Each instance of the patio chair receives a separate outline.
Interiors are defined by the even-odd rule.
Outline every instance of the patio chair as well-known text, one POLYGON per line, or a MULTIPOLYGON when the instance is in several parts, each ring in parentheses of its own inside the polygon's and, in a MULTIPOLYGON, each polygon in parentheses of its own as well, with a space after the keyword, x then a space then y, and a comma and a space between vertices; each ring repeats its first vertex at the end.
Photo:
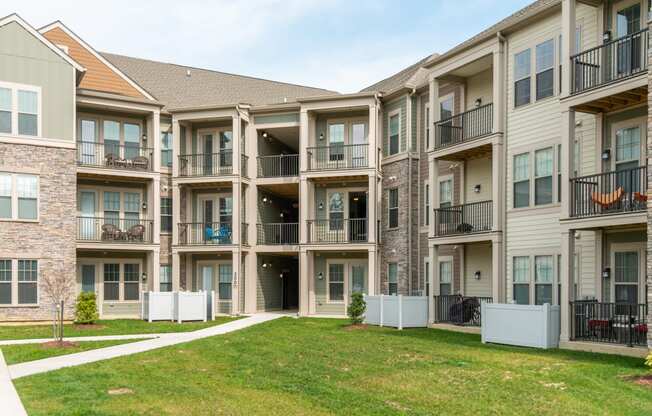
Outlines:
POLYGON ((474 228, 473 225, 466 223, 461 223, 456 227, 456 231, 460 233, 468 233, 472 232, 474 228))
POLYGON ((642 193, 638 192, 634 192, 634 199, 639 202, 644 203, 646 203, 648 200, 648 196, 642 193))
POLYGON ((149 166, 149 159, 143 156, 138 156, 132 160, 132 166, 137 169, 147 170, 149 166))
POLYGON ((141 243, 144 239, 145 226, 141 224, 136 224, 129 228, 127 232, 127 236, 128 240, 133 241, 141 241, 141 243))
POLYGON ((607 209, 620 202, 625 193, 623 188, 619 187, 613 192, 604 194, 599 192, 592 192, 591 197, 592 201, 603 208, 603 209, 607 209))
POLYGON ((213 238, 217 239, 220 244, 226 244, 230 243, 231 239, 231 232, 230 228, 226 225, 222 224, 219 229, 218 234, 213 238))
POLYGON ((102 237, 101 235, 102 240, 118 240, 122 239, 122 232, 118 227, 110 223, 106 223, 108 224, 103 224, 101 228, 102 232, 102 237))
POLYGON ((116 166, 116 160, 120 159, 119 158, 119 157, 112 153, 108 153, 110 154, 106 154, 105 159, 105 163, 107 167, 112 167, 116 166))

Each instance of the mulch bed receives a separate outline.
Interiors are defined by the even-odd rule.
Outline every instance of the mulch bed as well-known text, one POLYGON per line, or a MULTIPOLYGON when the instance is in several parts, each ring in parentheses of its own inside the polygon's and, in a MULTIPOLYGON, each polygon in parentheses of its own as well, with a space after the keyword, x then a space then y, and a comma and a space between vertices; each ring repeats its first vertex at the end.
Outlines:
POLYGON ((74 342, 66 341, 48 341, 50 342, 43 343, 42 342, 41 347, 45 349, 64 348, 73 348, 78 347, 78 344, 74 342))
POLYGON ((351 324, 346 326, 343 329, 347 331, 362 330, 369 328, 367 324, 351 324))
POLYGON ((97 324, 75 324, 73 329, 82 330, 98 330, 106 328, 106 326, 105 325, 97 324))
POLYGON ((651 389, 652 389, 652 375, 648 375, 644 376, 632 377, 629 379, 636 384, 647 387, 651 389))

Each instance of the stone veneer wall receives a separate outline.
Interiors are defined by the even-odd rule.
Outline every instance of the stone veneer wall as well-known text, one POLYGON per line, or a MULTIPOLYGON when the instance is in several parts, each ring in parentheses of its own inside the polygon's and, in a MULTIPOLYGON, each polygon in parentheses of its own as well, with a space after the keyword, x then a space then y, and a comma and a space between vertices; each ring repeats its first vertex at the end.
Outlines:
MULTIPOLYGON (((76 283, 76 175, 75 150, 40 146, 8 144, 0 144, 0 171, 14 173, 31 173, 39 175, 39 222, 18 222, 6 221, 0 222, 0 258, 13 259, 38 259, 39 275, 39 307, 0 307, 0 321, 50 320, 53 316, 53 306, 42 289, 41 281, 54 274, 65 273, 72 281, 76 283)), ((66 319, 72 318, 73 302, 67 304, 65 312, 66 319)), ((71 294, 74 301, 75 285, 71 294)))

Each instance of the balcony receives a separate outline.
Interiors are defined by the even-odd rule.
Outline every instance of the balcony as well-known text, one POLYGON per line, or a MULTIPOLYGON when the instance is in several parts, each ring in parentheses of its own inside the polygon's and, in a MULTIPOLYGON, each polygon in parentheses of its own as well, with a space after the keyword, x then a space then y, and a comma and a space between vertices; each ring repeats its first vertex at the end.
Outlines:
POLYGON ((93 217, 77 217, 77 241, 125 244, 145 244, 152 243, 153 239, 153 221, 140 219, 128 219, 93 217))
POLYGON ((153 149, 141 147, 137 144, 129 144, 123 145, 116 143, 99 143, 93 142, 77 141, 77 164, 81 166, 134 171, 153 171, 153 149))
POLYGON ((648 30, 646 29, 611 41, 577 54, 570 57, 571 69, 571 94, 578 94, 595 88, 622 80, 647 71, 648 30))
POLYGON ((492 303, 492 297, 467 297, 460 295, 441 295, 439 296, 434 296, 435 323, 447 323, 464 326, 481 326, 481 303, 492 303))
POLYGON ((224 150, 216 153, 198 154, 188 154, 179 156, 179 176, 184 177, 219 176, 233 174, 233 154, 232 150, 224 150))
POLYGON ((337 145, 314 147, 307 148, 308 158, 308 170, 314 171, 317 170, 332 170, 355 169, 368 167, 369 161, 369 144, 353 144, 351 145, 337 145))
POLYGON ((294 245, 299 243, 299 223, 264 223, 262 224, 257 224, 257 244, 262 245, 294 245))
POLYGON ((583 218, 614 214, 645 211, 647 207, 647 166, 633 168, 570 179, 571 205, 570 217, 583 218))
POLYGON ((349 243, 364 243, 368 241, 368 220, 365 218, 358 218, 354 219, 339 219, 307 220, 308 234, 308 242, 316 244, 349 243))
POLYGON ((492 227, 493 217, 492 211, 493 205, 493 200, 485 201, 441 208, 434 210, 435 232, 436 237, 472 234, 491 231, 492 227))
POLYGON ((282 155, 258 156, 258 177, 261 178, 288 177, 298 176, 299 172, 299 154, 280 154, 282 155))
POLYGON ((232 223, 210 223, 196 222, 194 223, 179 223, 179 245, 228 245, 232 244, 232 223))
POLYGON ((490 103, 440 121, 435 123, 435 149, 439 149, 463 143, 481 137, 491 134, 493 130, 493 104, 490 103))
POLYGON ((615 344, 647 347, 647 339, 648 327, 646 320, 648 304, 632 304, 604 303, 593 301, 577 301, 571 303, 571 339, 573 340, 615 344))

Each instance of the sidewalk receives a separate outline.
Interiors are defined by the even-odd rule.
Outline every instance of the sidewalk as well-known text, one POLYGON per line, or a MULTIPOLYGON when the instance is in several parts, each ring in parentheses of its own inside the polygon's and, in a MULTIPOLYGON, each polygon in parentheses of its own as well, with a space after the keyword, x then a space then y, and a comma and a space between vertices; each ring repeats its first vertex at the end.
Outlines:
MULTIPOLYGON (((235 331, 283 317, 283 314, 259 313, 252 316, 223 324, 190 332, 180 333, 158 334, 156 338, 82 352, 12 365, 8 367, 9 377, 15 379, 68 367, 75 366, 138 353, 191 341, 235 331)), ((120 339, 129 339, 127 338, 114 338, 120 336, 108 336, 104 337, 85 337, 95 340, 120 339)), ((152 338, 153 334, 133 335, 124 336, 126 337, 135 338, 152 338)), ((75 338, 76 341, 83 341, 79 338, 75 338)), ((0 384, 0 392, 4 386, 0 384)))
POLYGON ((14 387, 2 353, 0 351, 0 402, 2 405, 2 413, 5 414, 15 416, 27 416, 27 413, 23 406, 21 401, 14 387))

